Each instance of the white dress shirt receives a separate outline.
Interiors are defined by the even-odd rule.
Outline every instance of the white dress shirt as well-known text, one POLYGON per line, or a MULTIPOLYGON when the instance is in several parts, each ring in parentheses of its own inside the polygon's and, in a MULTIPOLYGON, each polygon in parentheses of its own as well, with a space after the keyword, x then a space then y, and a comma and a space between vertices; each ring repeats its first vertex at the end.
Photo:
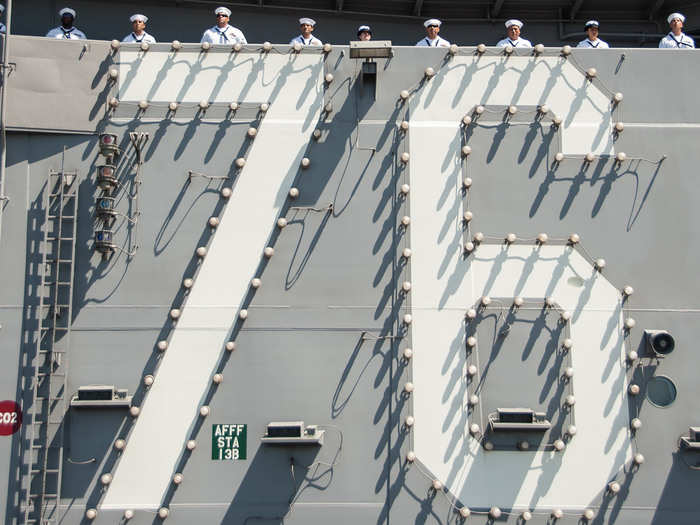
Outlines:
POLYGON ((659 42, 659 48, 682 49, 691 49, 695 48, 694 40, 690 37, 683 33, 677 38, 671 31, 659 42))
POLYGON ((417 42, 414 46, 421 47, 450 47, 450 42, 443 38, 439 36, 435 37, 437 38, 431 40, 430 38, 426 37, 417 42))
POLYGON ((322 44, 321 40, 311 35, 308 39, 304 39, 301 34, 290 41, 290 45, 293 45, 295 43, 299 43, 303 45, 321 46, 322 44))
POLYGON ((145 42, 150 44, 153 43, 157 43, 156 39, 151 35, 144 31, 141 35, 137 35, 133 32, 123 38, 122 42, 127 43, 138 43, 145 42))
POLYGON ((200 43, 208 42, 212 44, 233 44, 238 43, 243 44, 247 44, 245 37, 241 31, 233 26, 228 25, 222 29, 217 26, 215 26, 205 31, 201 39, 200 43))
POLYGON ((515 48, 532 48, 532 45, 530 41, 522 38, 519 38, 515 40, 511 40, 510 38, 506 38, 500 41, 495 45, 498 47, 504 47, 510 45, 515 48))
POLYGON ((49 38, 60 39, 86 39, 86 35, 75 27, 73 27, 66 29, 60 26, 49 31, 45 36, 49 38))
POLYGON ((588 38, 584 40, 580 41, 576 47, 580 48, 608 49, 610 47, 607 43, 599 39, 592 41, 588 38))

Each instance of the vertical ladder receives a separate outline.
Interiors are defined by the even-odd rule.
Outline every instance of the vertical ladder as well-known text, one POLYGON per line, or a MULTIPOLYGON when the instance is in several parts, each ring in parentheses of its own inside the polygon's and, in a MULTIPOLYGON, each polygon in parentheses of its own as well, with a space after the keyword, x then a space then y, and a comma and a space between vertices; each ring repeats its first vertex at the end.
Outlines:
POLYGON ((70 329, 72 314, 72 300, 78 203, 77 185, 73 184, 77 177, 77 173, 50 170, 45 201, 44 239, 40 249, 42 253, 41 282, 39 293, 38 329, 36 352, 34 358, 34 376, 32 385, 33 399, 28 411, 29 439, 27 482, 25 490, 24 523, 45 525, 58 522, 58 508, 60 496, 63 454, 64 417, 67 410, 67 354, 70 344, 70 329))

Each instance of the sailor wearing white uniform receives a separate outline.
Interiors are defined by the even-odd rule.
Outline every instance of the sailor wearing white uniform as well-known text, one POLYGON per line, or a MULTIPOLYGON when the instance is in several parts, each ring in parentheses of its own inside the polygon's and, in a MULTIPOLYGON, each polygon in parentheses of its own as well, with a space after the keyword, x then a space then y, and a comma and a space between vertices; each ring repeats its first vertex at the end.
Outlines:
POLYGON ((61 18, 61 25, 49 31, 46 35, 46 37, 58 39, 86 39, 86 35, 82 32, 73 26, 74 19, 76 18, 76 11, 70 8, 66 7, 59 11, 59 15, 61 18))
POLYGON ((301 34, 290 41, 290 45, 297 43, 304 45, 321 46, 322 44, 321 40, 313 36, 312 33, 315 27, 316 23, 313 19, 305 17, 299 19, 301 34))
POLYGON ((123 38, 122 42, 129 43, 139 43, 143 42, 151 44, 152 43, 156 43, 156 39, 145 31, 145 26, 149 18, 142 14, 135 14, 129 18, 131 19, 133 31, 130 34, 123 38))
POLYGON ((584 29, 588 36, 588 37, 578 43, 577 48, 609 49, 609 45, 598 38, 599 28, 599 22, 595 20, 590 20, 586 22, 584 29))
POLYGON ((372 37, 372 32, 370 26, 366 25, 362 25, 358 27, 357 33, 357 37, 359 41, 370 41, 372 37))
POLYGON ((507 30, 507 38, 499 41, 496 45, 499 47, 505 47, 509 45, 515 48, 531 48, 532 46, 531 41, 521 38, 520 37, 520 32, 523 25, 524 25, 522 21, 516 19, 512 19, 505 22, 505 26, 507 30))
POLYGON ((450 47, 450 42, 439 36, 439 33, 442 22, 437 19, 429 19, 424 22, 424 26, 426 30, 426 37, 414 44, 419 47, 450 47))
POLYGON ((247 44, 244 34, 238 29, 228 24, 231 11, 225 7, 219 7, 215 9, 217 24, 203 33, 200 43, 207 42, 213 44, 247 44))
POLYGON ((691 49, 695 48, 694 40, 682 32, 683 25, 685 20, 685 16, 679 13, 673 13, 666 18, 670 26, 671 30, 659 43, 659 48, 680 49, 691 49))
MULTIPOLYGON (((4 34, 5 32, 6 34, 6 26, 2 23, 0 23, 0 33, 4 34)), ((0 14, 1 16, 5 9, 4 5, 0 4, 0 14)))

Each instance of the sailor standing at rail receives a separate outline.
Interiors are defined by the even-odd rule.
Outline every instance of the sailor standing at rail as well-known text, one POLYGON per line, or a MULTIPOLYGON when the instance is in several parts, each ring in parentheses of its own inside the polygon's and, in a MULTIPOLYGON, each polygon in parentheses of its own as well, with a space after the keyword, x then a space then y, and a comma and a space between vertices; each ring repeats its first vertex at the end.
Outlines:
POLYGON ((321 46, 322 44, 321 40, 313 36, 312 33, 315 27, 316 23, 313 19, 305 17, 299 19, 301 34, 290 41, 290 45, 297 43, 304 45, 321 46))
POLYGON ((585 40, 580 41, 576 47, 580 48, 609 49, 609 44, 603 41, 598 38, 599 30, 599 22, 595 20, 590 20, 586 22, 584 30, 588 36, 585 40))
POLYGON ((372 34, 370 26, 366 25, 360 25, 357 31, 357 37, 359 41, 370 41, 372 37, 372 34))
POLYGON ((61 18, 61 25, 49 31, 45 36, 49 38, 60 39, 86 39, 86 35, 82 32, 73 26, 74 19, 76 18, 76 11, 67 7, 65 7, 59 11, 59 15, 61 18))
POLYGON ((200 43, 223 44, 247 44, 244 34, 238 29, 229 25, 229 19, 231 12, 227 7, 218 7, 215 9, 216 25, 204 32, 202 37, 200 43))
MULTIPOLYGON (((6 26, 2 23, 0 23, 0 33, 5 34, 6 32, 6 26)), ((4 5, 0 4, 0 17, 5 10, 5 9, 4 5)))
POLYGON ((678 49, 691 49, 695 48, 694 40, 682 32, 683 25, 685 21, 685 16, 677 12, 669 15, 667 19, 670 26, 671 30, 659 43, 659 48, 678 49))
POLYGON ((442 22, 438 19, 434 19, 425 20, 424 25, 426 32, 426 37, 414 44, 419 47, 450 47, 450 42, 439 36, 439 33, 442 22))
POLYGON ((522 21, 516 19, 512 19, 505 22, 505 26, 507 30, 507 37, 496 44, 499 47, 505 47, 509 45, 515 48, 531 48, 532 46, 530 41, 520 37, 520 32, 523 25, 524 25, 522 21))
POLYGON ((135 14, 129 18, 131 20, 133 30, 130 34, 123 38, 122 42, 127 43, 139 43, 144 42, 149 44, 156 43, 156 39, 145 31, 145 26, 149 18, 142 14, 135 14))

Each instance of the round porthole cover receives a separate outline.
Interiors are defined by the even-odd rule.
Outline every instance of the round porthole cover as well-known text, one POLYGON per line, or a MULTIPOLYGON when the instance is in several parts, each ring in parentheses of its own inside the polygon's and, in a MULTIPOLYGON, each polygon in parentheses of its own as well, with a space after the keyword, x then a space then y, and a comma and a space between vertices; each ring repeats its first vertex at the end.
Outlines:
POLYGON ((673 381, 669 378, 665 376, 655 376, 650 379, 647 385, 647 397, 652 404, 661 407, 666 407, 672 404, 675 400, 677 396, 677 389, 673 381))

